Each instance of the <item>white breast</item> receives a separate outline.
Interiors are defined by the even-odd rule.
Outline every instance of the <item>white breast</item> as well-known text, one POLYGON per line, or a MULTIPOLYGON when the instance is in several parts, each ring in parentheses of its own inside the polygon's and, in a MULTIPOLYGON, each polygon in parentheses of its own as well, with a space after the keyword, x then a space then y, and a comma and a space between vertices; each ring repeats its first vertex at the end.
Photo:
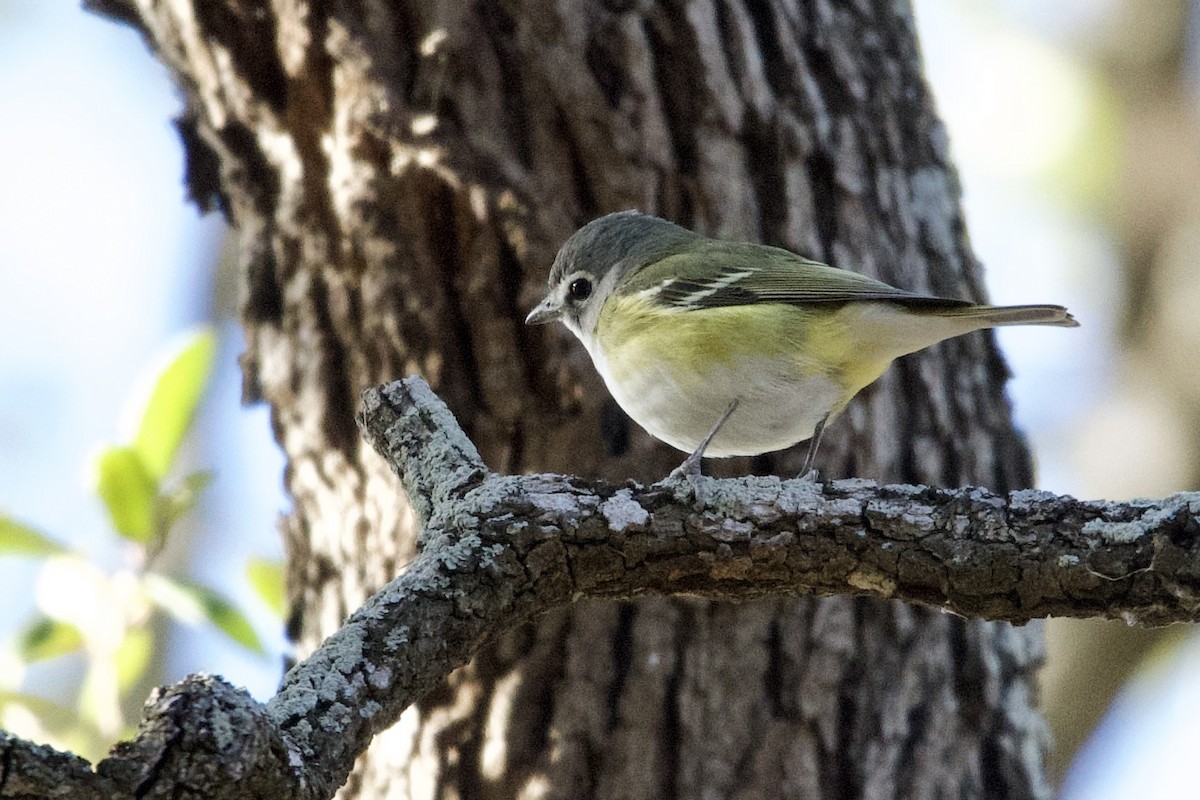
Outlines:
POLYGON ((798 377, 795 369, 783 369, 778 359, 743 358, 729 365, 715 365, 693 374, 672 377, 662 365, 654 364, 625 378, 620 384, 613 380, 602 352, 586 337, 581 337, 610 392, 630 417, 655 437, 684 452, 693 452, 735 398, 739 405, 705 452, 708 457, 723 457, 758 454, 780 450, 811 437, 817 423, 842 400, 842 389, 825 375, 798 377))

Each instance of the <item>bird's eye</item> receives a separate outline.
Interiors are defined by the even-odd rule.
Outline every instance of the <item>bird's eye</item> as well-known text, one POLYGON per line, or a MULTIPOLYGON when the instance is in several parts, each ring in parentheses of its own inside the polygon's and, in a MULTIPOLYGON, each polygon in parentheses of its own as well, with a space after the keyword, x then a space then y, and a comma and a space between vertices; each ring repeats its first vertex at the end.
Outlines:
POLYGON ((576 278, 568 285, 568 294, 571 300, 576 301, 582 301, 588 298, 592 292, 592 282, 585 278, 576 278))

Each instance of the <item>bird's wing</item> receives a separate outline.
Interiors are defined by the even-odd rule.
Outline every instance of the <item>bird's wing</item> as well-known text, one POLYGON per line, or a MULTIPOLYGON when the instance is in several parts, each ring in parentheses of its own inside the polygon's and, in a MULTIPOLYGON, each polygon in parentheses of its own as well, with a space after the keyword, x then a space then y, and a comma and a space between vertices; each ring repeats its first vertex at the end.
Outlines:
POLYGON ((831 304, 868 300, 888 301, 912 307, 945 308, 971 305, 968 301, 928 296, 902 290, 861 274, 831 267, 782 249, 761 245, 704 240, 699 248, 672 255, 645 266, 630 277, 621 293, 638 294, 660 304, 682 310, 688 310, 763 303, 808 304, 831 304))

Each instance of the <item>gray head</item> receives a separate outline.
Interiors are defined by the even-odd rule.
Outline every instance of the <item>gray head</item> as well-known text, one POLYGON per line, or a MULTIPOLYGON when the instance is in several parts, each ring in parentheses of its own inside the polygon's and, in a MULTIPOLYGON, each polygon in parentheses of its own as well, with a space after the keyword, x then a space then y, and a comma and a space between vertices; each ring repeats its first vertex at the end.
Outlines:
POLYGON ((581 338, 592 333, 604 301, 628 274, 675 252, 699 235, 662 219, 631 210, 609 214, 590 222, 570 237, 556 255, 548 279, 549 288, 547 296, 527 317, 526 324, 538 324, 560 319, 581 338))

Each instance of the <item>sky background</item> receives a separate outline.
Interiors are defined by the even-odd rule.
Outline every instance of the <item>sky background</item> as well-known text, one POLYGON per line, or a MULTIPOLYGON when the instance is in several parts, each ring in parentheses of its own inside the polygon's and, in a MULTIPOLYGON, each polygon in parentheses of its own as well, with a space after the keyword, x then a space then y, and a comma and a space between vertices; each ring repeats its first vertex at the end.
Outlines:
MULTIPOLYGON (((189 574, 232 595, 251 616, 272 654, 263 658, 232 647, 221 636, 203 628, 185 631, 186 645, 171 649, 168 680, 200 669, 224 674, 262 699, 274 693, 283 645, 279 623, 249 589, 243 577, 247 556, 282 557, 274 519, 288 507, 282 489, 282 457, 270 438, 266 406, 242 408, 237 354, 243 349, 241 330, 225 310, 214 308, 214 269, 225 232, 219 215, 200 216, 183 196, 181 145, 171 122, 182 106, 167 74, 132 30, 84 12, 71 0, 0 0, 0 89, 9 122, 0 125, 0 509, 86 551, 104 569, 117 569, 128 555, 113 543, 104 511, 90 490, 89 463, 98 445, 122 440, 129 398, 138 380, 179 337, 199 323, 215 322, 222 343, 214 380, 183 459, 194 468, 212 468, 217 476, 172 560, 186 561, 189 574)), ((6 641, 34 607, 38 576, 26 560, 0 559, 0 644, 6 641)), ((35 669, 26 683, 71 684, 79 668, 67 659, 35 669)), ((12 663, 0 666, 0 679, 14 677, 12 663)))
MULTIPOLYGON (((89 488, 87 466, 96 446, 122 437, 121 417, 137 377, 174 340, 198 323, 214 320, 222 340, 216 376, 185 458, 191 466, 215 469, 217 478, 173 560, 197 579, 222 589, 249 612, 270 653, 250 655, 206 630, 180 630, 167 660, 167 681, 198 670, 220 673, 262 699, 273 695, 284 645, 279 624, 246 586, 243 569, 248 556, 281 557, 275 519, 289 507, 282 490, 282 458, 271 440, 266 409, 239 405, 241 329, 214 299, 214 268, 225 234, 218 216, 199 217, 183 196, 181 147, 171 123, 181 104, 166 74, 132 31, 80 11, 75 0, 0 0, 0 92, 7 122, 0 124, 0 509, 86 551, 101 569, 119 569, 126 554, 112 544, 105 517, 89 488)), ((1103 131, 1103 93, 1078 54, 1112 24, 1116 3, 1104 0, 972 2, 968 0, 918 0, 916 7, 929 74, 959 164, 973 245, 984 263, 993 302, 1053 302, 1067 305, 1084 326, 1076 331, 1029 329, 998 332, 1015 377, 1009 390, 1038 457, 1041 488, 1087 497, 1110 496, 1110 485, 1082 466, 1089 436, 1113 392, 1121 299, 1117 245, 1094 213, 1052 178, 1103 131)), ((1193 797, 1200 775, 1190 754, 1200 746, 1200 645, 1193 639, 1154 662, 1120 698, 1067 781, 1064 798, 1193 797)), ((0 648, 5 646, 36 605, 38 575, 28 561, 0 560, 0 648)), ((53 693, 79 674, 68 658, 28 671, 0 659, 0 687, 53 693)), ((1158 493, 1191 489, 1168 475, 1146 489, 1158 493)), ((1127 488, 1145 471, 1133 468, 1117 476, 1127 488)), ((1122 458, 1139 464, 1136 448, 1122 458)))

